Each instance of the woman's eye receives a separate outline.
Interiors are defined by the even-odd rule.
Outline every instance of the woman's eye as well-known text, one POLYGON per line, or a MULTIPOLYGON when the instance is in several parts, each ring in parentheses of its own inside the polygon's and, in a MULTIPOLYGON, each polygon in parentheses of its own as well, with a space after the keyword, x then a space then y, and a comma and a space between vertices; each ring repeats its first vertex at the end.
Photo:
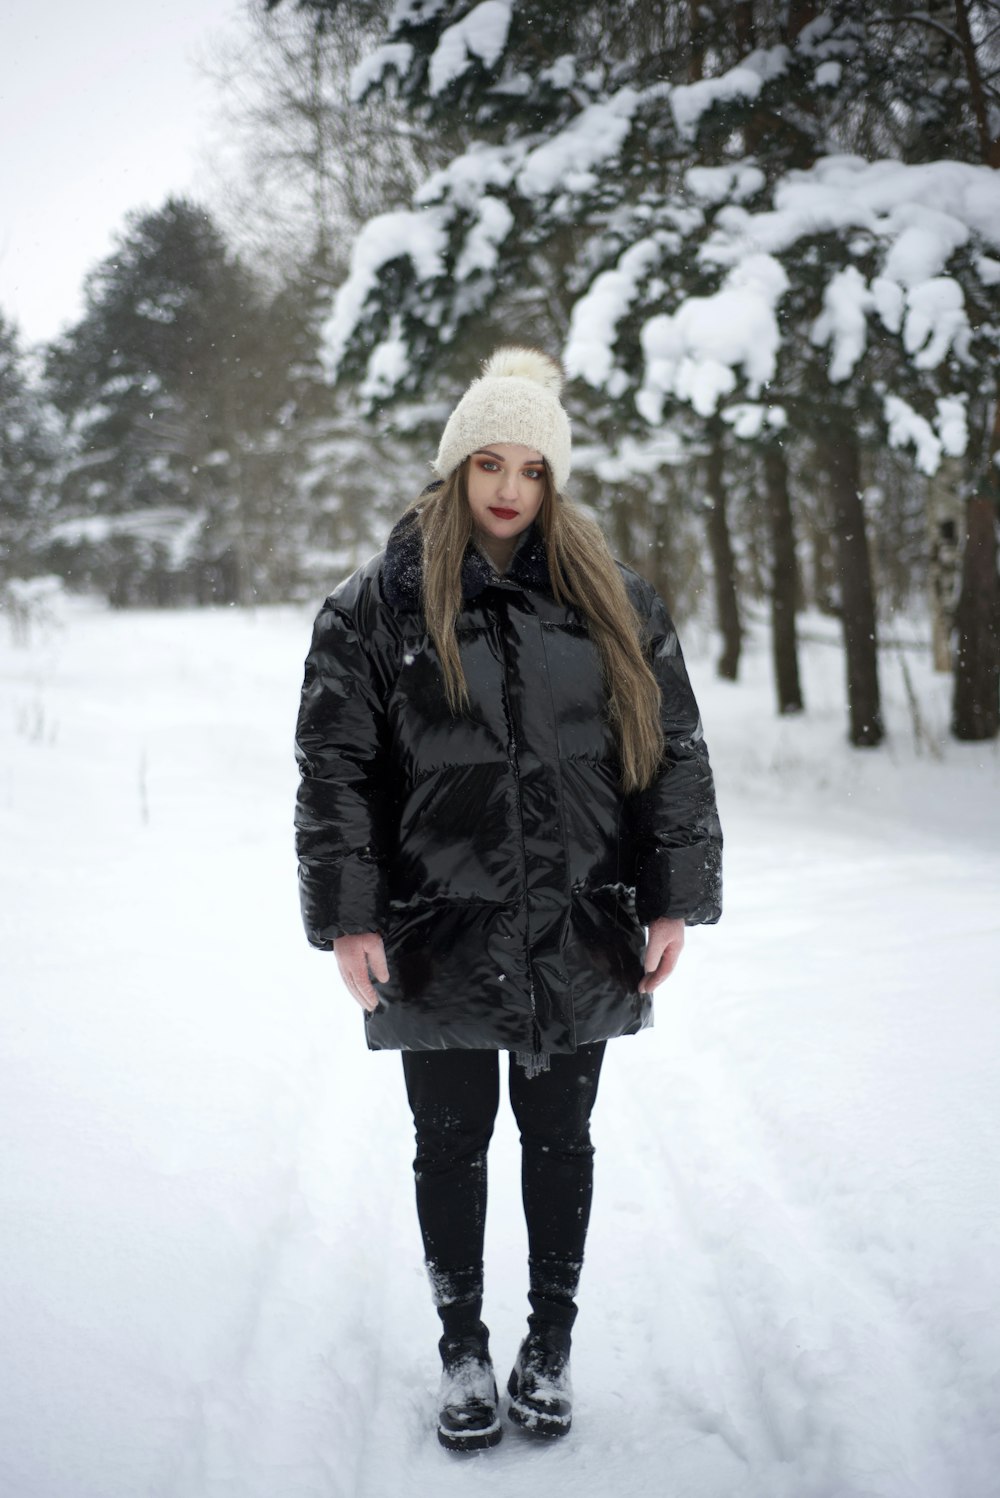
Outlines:
POLYGON ((525 474, 530 480, 540 481, 544 475, 542 470, 533 468, 531 469, 526 469, 525 474))

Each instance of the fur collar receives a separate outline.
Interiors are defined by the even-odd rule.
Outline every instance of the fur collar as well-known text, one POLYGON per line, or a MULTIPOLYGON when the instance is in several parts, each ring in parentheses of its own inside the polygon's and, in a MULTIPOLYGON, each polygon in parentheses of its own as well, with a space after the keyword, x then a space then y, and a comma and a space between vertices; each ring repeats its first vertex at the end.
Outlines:
MULTIPOLYGON (((533 524, 522 534, 508 571, 501 576, 486 556, 471 542, 467 548, 462 566, 462 593, 464 602, 472 601, 491 585, 513 586, 528 590, 551 592, 545 545, 540 530, 533 524)), ((386 546, 382 566, 382 593, 391 607, 402 610, 420 610, 422 571, 421 541, 415 512, 409 510, 393 528, 386 546)))

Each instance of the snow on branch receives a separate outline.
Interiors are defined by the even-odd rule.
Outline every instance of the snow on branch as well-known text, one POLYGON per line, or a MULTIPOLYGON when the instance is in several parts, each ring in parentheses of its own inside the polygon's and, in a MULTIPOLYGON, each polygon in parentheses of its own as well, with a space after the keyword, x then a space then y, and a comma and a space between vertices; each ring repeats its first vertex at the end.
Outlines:
POLYGON ((728 202, 739 203, 760 191, 766 184, 765 173, 758 167, 745 161, 716 167, 691 167, 684 174, 685 185, 691 194, 703 202, 713 204, 728 202))
POLYGON ((572 311, 568 336, 562 357, 568 377, 583 377, 592 387, 606 387, 613 396, 620 394, 627 382, 624 372, 616 369, 613 349, 619 324, 637 297, 640 282, 659 259, 661 246, 657 237, 648 237, 639 241, 623 253, 615 268, 597 276, 584 296, 578 300, 572 311))
POLYGON ((436 97, 466 72, 473 59, 479 59, 487 69, 493 66, 505 48, 510 26, 513 0, 482 0, 472 10, 442 33, 430 61, 429 90, 432 97, 436 97))
POLYGON ((785 430, 788 424, 787 412, 784 407, 750 402, 737 402, 723 408, 720 413, 722 420, 732 428, 736 437, 742 440, 756 440, 765 431, 773 433, 785 430))
POLYGON ((970 230, 1000 249, 1000 174, 987 167, 952 161, 910 165, 892 159, 869 162, 858 156, 821 157, 811 169, 789 172, 774 185, 773 209, 755 212, 733 204, 719 212, 716 229, 699 254, 704 264, 732 265, 751 249, 779 255, 806 237, 858 228, 868 231, 890 249, 898 244, 897 257, 888 273, 905 285, 939 272, 970 230), (924 231, 903 237, 909 229, 924 231))
POLYGON ((565 127, 552 138, 529 152, 517 178, 517 189, 527 198, 543 197, 565 188, 575 192, 585 191, 597 182, 596 171, 616 158, 631 129, 632 119, 641 99, 640 92, 630 87, 624 87, 608 99, 588 105, 565 127))
POLYGON ((482 195, 492 188, 508 188, 524 159, 527 149, 522 141, 503 146, 492 146, 474 141, 466 151, 426 179, 415 195, 414 202, 419 207, 435 203, 450 203, 456 207, 474 211, 482 195))
POLYGON ((969 438, 967 415, 967 398, 963 396, 939 397, 936 402, 937 417, 935 423, 941 442, 943 451, 947 456, 958 457, 965 453, 969 438))
POLYGON ((718 77, 703 79, 689 85, 678 85, 671 90, 670 101, 678 132, 685 141, 693 139, 702 115, 718 102, 740 98, 754 100, 766 82, 784 72, 790 55, 786 46, 752 52, 736 66, 718 77))
POLYGON ((479 202, 475 221, 466 236, 465 242, 455 266, 455 279, 462 282, 475 273, 489 273, 495 268, 499 254, 499 248, 514 226, 514 216, 507 204, 492 196, 484 195, 479 202))
POLYGON ((712 233, 698 254, 703 266, 732 269, 763 253, 781 257, 806 239, 864 231, 882 255, 881 267, 869 283, 854 265, 833 272, 823 290, 823 309, 810 331, 814 345, 830 348, 829 378, 833 384, 849 380, 867 347, 867 315, 874 313, 888 332, 902 335, 903 350, 916 370, 936 369, 951 353, 960 361, 968 360, 971 334, 962 286, 943 272, 955 253, 975 236, 988 247, 1000 247, 1000 174, 984 166, 948 161, 911 165, 893 160, 869 162, 857 157, 822 157, 810 170, 790 172, 774 185, 771 208, 756 213, 733 203, 719 210, 712 233))
POLYGON ((929 422, 900 397, 889 394, 884 399, 884 413, 890 446, 897 449, 911 444, 915 448, 917 468, 929 476, 937 471, 941 458, 942 444, 929 422))
POLYGON ((811 329, 810 340, 816 346, 833 345, 828 375, 831 383, 841 383, 848 380, 865 351, 867 340, 867 314, 876 304, 864 278, 854 266, 848 266, 830 279, 824 291, 823 310, 811 329))
POLYGON ((961 396, 939 398, 936 403, 936 421, 934 426, 898 395, 888 394, 884 400, 884 413, 890 446, 897 448, 912 445, 915 450, 917 467, 930 476, 937 471, 943 455, 958 457, 965 453, 968 442, 966 399, 961 396))
POLYGON ((968 357, 970 330, 961 286, 951 277, 936 277, 912 288, 907 297, 908 306, 903 331, 904 348, 917 369, 930 369, 939 366, 952 348, 960 361, 965 362, 968 357))
POLYGON ((400 210, 380 215, 368 221, 358 235, 353 247, 350 273, 335 295, 332 312, 322 331, 322 357, 329 378, 335 378, 347 348, 363 315, 369 296, 377 287, 383 268, 395 259, 409 258, 418 281, 433 280, 443 274, 447 242, 446 215, 442 209, 426 208, 419 211, 400 210))
POLYGON ((380 83, 386 71, 392 68, 400 78, 406 74, 414 53, 411 44, 404 42, 390 42, 379 47, 372 53, 362 58, 352 71, 349 86, 349 96, 352 103, 360 102, 369 89, 380 83))
POLYGON ((707 417, 715 412, 721 400, 736 390, 736 369, 742 369, 750 396, 756 396, 774 376, 780 337, 775 309, 790 284, 784 269, 772 255, 749 255, 729 272, 721 289, 711 296, 687 298, 673 315, 660 314, 646 321, 641 334, 646 379, 635 401, 641 415, 654 426, 661 420, 664 400, 668 394, 690 403, 698 414, 707 417))

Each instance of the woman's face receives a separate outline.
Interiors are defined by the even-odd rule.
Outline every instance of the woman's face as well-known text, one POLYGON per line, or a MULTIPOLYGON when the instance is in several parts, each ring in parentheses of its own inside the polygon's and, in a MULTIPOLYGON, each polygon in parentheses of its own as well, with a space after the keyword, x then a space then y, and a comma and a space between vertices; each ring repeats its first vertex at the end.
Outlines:
POLYGON ((512 443, 498 443, 476 450, 470 457, 466 480, 468 499, 479 544, 494 563, 503 570, 510 561, 518 536, 532 524, 541 508, 545 490, 545 467, 543 458, 535 449, 512 443))

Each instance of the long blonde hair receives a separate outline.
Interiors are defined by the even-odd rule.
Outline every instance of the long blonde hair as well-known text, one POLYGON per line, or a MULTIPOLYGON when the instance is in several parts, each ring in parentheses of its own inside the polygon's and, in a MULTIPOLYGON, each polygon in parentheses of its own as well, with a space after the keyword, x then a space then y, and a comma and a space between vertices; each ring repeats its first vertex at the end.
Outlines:
MULTIPOLYGON (((601 529, 580 509, 555 491, 546 465, 544 496, 537 521, 545 541, 550 582, 557 602, 580 610, 600 655, 607 696, 607 716, 619 749, 622 787, 627 792, 643 789, 652 782, 662 758, 663 738, 660 723, 660 688, 646 660, 641 625, 601 529)), ((462 601, 462 561, 474 532, 466 485, 467 459, 434 491, 415 499, 422 534, 424 614, 442 666, 449 705, 456 714, 469 705, 469 696, 455 632, 462 601)))

